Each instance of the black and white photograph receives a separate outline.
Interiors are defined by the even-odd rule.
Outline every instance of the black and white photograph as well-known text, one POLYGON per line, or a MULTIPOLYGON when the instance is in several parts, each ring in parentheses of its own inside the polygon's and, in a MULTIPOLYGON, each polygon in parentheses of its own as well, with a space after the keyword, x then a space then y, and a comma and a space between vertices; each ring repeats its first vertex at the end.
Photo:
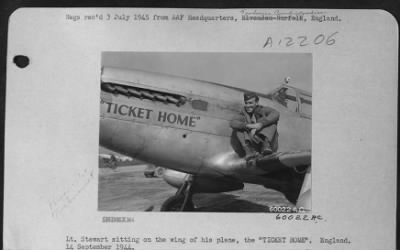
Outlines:
POLYGON ((3 244, 5 249, 64 250, 99 249, 119 250, 160 249, 369 249, 395 250, 396 210, 398 105, 398 24, 391 14, 379 9, 362 9, 160 8, 20 8, 10 16, 7 52, 4 158, 4 207, 3 244))
POLYGON ((209 212, 243 212, 302 213, 311 211, 311 130, 312 108, 312 53, 181 53, 103 52, 101 72, 100 129, 98 210, 103 211, 168 211, 209 212))

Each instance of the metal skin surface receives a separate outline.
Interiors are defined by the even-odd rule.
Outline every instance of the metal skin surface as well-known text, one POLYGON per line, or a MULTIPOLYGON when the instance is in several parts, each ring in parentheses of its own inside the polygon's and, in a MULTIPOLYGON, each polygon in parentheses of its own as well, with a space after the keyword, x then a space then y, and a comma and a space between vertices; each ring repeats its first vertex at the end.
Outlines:
MULTIPOLYGON (((236 187, 237 182, 245 182, 269 186, 273 181, 276 168, 270 169, 266 166, 248 166, 242 156, 241 150, 233 138, 229 122, 240 110, 243 105, 243 94, 245 90, 207 82, 148 72, 110 68, 103 68, 102 75, 102 84, 111 83, 109 90, 101 90, 100 121, 100 145, 120 153, 170 169, 203 177, 218 178, 222 180, 233 180, 232 185, 236 187), (130 87, 135 88, 129 90, 136 95, 138 90, 147 92, 141 97, 127 94, 130 87), (184 97, 185 101, 179 105, 172 103, 175 99, 184 97), (167 102, 162 95, 170 97, 171 102, 167 102), (127 89, 115 88, 111 86, 123 86, 127 89), (158 95, 158 99, 152 97, 151 93, 158 95)), ((278 124, 279 142, 278 152, 284 152, 311 151, 311 118, 306 118, 300 113, 292 112, 268 97, 267 93, 259 93, 260 99, 260 105, 270 106, 280 112, 280 119, 278 124)), ((180 174, 169 173, 172 179, 180 174)), ((289 171, 283 165, 283 171, 289 171)))
MULTIPOLYGON (((243 189, 244 185, 240 182, 236 180, 229 178, 222 178, 218 176, 214 177, 215 176, 208 176, 200 175, 196 177, 196 181, 193 186, 191 190, 195 193, 215 193, 232 191, 236 190, 243 189)), ((164 180, 170 185, 179 189, 189 177, 188 174, 170 169, 166 169, 163 176, 164 180)))

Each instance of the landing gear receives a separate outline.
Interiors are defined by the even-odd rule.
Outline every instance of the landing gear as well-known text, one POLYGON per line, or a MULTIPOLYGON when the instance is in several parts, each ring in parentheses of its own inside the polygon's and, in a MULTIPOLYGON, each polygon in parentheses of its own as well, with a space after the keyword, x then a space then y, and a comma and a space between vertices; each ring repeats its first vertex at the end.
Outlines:
POLYGON ((194 176, 190 175, 189 174, 183 185, 180 187, 175 195, 167 199, 162 205, 160 211, 193 211, 194 209, 194 205, 192 199, 192 187, 194 179, 194 176))
POLYGON ((161 211, 169 211, 173 212, 182 211, 192 211, 194 210, 194 206, 192 201, 188 201, 184 206, 184 202, 185 198, 184 195, 175 195, 169 198, 162 204, 161 211))

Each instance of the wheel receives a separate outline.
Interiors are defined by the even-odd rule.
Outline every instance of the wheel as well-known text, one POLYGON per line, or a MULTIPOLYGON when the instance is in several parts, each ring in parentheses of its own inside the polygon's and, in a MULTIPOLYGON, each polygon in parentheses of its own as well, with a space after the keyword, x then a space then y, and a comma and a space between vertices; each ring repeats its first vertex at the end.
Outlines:
POLYGON ((155 176, 155 166, 152 164, 148 164, 144 170, 144 174, 146 178, 150 178, 155 176))
MULTIPOLYGON (((176 195, 167 199, 162 205, 160 211, 174 211, 172 212, 182 211, 181 208, 184 201, 184 195, 176 195)), ((194 210, 194 206, 192 201, 190 199, 183 210, 184 211, 192 211, 194 210)))
POLYGON ((164 169, 161 167, 156 167, 155 171, 154 172, 155 176, 158 177, 162 177, 163 175, 164 169))

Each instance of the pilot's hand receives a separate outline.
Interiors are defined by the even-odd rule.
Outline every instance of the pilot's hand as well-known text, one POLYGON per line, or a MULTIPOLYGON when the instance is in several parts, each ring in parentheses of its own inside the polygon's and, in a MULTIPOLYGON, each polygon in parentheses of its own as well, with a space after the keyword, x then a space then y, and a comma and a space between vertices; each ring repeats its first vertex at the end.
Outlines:
POLYGON ((247 124, 246 127, 250 129, 254 129, 258 131, 259 130, 262 128, 262 124, 260 123, 256 123, 252 124, 247 124))
POLYGON ((247 123, 249 124, 246 124, 246 128, 251 129, 249 130, 254 129, 255 129, 255 125, 254 127, 255 124, 251 123, 247 123))

